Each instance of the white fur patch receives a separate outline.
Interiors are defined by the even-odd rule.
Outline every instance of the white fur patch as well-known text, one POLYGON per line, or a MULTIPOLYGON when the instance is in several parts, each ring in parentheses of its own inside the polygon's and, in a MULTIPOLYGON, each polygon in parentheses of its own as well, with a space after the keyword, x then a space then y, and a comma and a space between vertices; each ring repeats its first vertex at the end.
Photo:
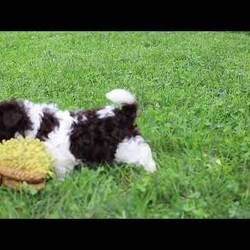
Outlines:
POLYGON ((84 115, 82 115, 79 120, 80 122, 84 122, 87 121, 87 117, 84 115))
POLYGON ((106 98, 110 100, 114 103, 121 104, 131 104, 135 103, 136 99, 134 95, 128 91, 127 90, 119 89, 114 89, 106 94, 106 98))
POLYGON ((146 171, 152 172, 156 171, 156 165, 152 157, 151 149, 141 136, 137 136, 129 139, 125 139, 120 143, 118 145, 115 156, 115 161, 118 162, 129 163, 143 166, 146 171))
POLYGON ((32 129, 30 130, 26 130, 25 132, 25 136, 34 138, 37 134, 38 130, 39 130, 43 115, 43 111, 46 109, 52 110, 54 112, 58 110, 57 106, 54 104, 36 104, 31 102, 25 99, 24 104, 27 111, 27 114, 32 123, 32 129))
POLYGON ((103 118, 115 116, 115 115, 114 111, 113 113, 114 107, 110 106, 104 106, 106 107, 96 112, 97 116, 99 116, 97 117, 101 119, 103 118))
POLYGON ((14 138, 23 138, 23 136, 18 132, 16 132, 14 136, 14 138))
POLYGON ((74 168, 79 162, 73 155, 70 151, 70 142, 69 138, 72 128, 71 129, 72 124, 77 121, 72 117, 71 117, 69 112, 67 111, 59 111, 55 113, 56 118, 59 120, 59 127, 50 133, 49 132, 48 138, 44 143, 55 160, 54 168, 59 179, 63 179, 66 174, 74 169, 74 168))
MULTIPOLYGON (((55 104, 36 104, 29 101, 25 99, 24 104, 27 111, 27 114, 32 123, 32 130, 25 130, 25 136, 35 138, 40 127, 43 116, 44 110, 48 110, 52 111, 59 122, 59 127, 56 127, 52 132, 48 134, 48 139, 43 142, 52 156, 54 160, 54 169, 59 179, 63 179, 67 173, 71 171, 79 162, 73 155, 70 151, 70 142, 69 138, 71 130, 72 123, 77 121, 72 117, 71 118, 69 111, 60 111, 55 104)), ((20 134, 16 133, 15 137, 20 137, 20 134)), ((87 119, 86 117, 82 117, 83 120, 87 119)))

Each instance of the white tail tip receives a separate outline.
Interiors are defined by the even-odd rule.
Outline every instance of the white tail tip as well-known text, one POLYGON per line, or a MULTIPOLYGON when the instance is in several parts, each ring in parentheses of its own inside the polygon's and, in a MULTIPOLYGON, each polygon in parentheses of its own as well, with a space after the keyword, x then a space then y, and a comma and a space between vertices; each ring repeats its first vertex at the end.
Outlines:
POLYGON ((114 89, 106 94, 106 98, 113 102, 113 103, 122 104, 132 104, 136 102, 136 99, 134 95, 128 91, 123 89, 114 89))

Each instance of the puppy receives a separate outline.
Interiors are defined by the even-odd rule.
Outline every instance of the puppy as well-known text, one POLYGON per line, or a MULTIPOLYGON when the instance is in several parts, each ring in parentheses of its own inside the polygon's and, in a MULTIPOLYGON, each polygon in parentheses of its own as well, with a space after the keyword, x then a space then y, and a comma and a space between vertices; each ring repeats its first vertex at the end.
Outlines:
POLYGON ((56 104, 36 104, 27 100, 16 100, 0 101, 0 141, 7 140, 12 138, 25 137, 37 138, 43 142, 55 160, 54 167, 56 173, 59 179, 64 179, 65 175, 73 170, 77 165, 92 162, 97 163, 112 162, 133 164, 144 167, 145 171, 154 172, 156 169, 156 165, 152 157, 151 149, 140 134, 135 123, 138 107, 135 96, 126 90, 119 89, 115 89, 105 95, 107 99, 120 107, 108 106, 91 110, 83 110, 75 111, 59 110, 56 104))

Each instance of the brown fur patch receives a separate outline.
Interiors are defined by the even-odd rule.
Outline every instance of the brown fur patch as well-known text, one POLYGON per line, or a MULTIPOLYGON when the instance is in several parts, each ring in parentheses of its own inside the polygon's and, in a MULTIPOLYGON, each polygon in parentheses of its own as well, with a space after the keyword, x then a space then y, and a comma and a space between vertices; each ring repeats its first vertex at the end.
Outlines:
POLYGON ((73 115, 78 116, 84 115, 87 117, 87 121, 79 122, 80 118, 78 119, 78 123, 75 123, 72 128, 72 133, 70 137, 70 150, 75 157, 83 161, 90 162, 109 162, 113 161, 118 144, 126 137, 132 137, 140 134, 139 133, 134 122, 136 116, 137 108, 137 104, 131 104, 129 105, 125 105, 120 109, 114 109, 115 116, 99 119, 96 113, 99 109, 77 112, 73 115))
POLYGON ((48 110, 46 111, 44 111, 43 114, 42 121, 36 137, 42 141, 44 141, 48 138, 48 134, 54 130, 55 128, 59 126, 59 122, 55 115, 48 110))

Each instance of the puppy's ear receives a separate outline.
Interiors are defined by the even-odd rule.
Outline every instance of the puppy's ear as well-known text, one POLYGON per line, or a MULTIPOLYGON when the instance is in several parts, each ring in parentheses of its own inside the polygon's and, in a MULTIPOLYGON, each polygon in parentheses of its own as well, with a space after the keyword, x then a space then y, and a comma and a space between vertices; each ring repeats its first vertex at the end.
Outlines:
POLYGON ((11 129, 17 126, 24 114, 24 113, 17 100, 11 100, 9 101, 4 101, 0 102, 0 127, 2 127, 2 129, 11 129))
POLYGON ((3 112, 3 114, 2 121, 5 127, 8 128, 12 128, 16 126, 21 119, 22 118, 22 114, 16 110, 7 110, 3 112))

